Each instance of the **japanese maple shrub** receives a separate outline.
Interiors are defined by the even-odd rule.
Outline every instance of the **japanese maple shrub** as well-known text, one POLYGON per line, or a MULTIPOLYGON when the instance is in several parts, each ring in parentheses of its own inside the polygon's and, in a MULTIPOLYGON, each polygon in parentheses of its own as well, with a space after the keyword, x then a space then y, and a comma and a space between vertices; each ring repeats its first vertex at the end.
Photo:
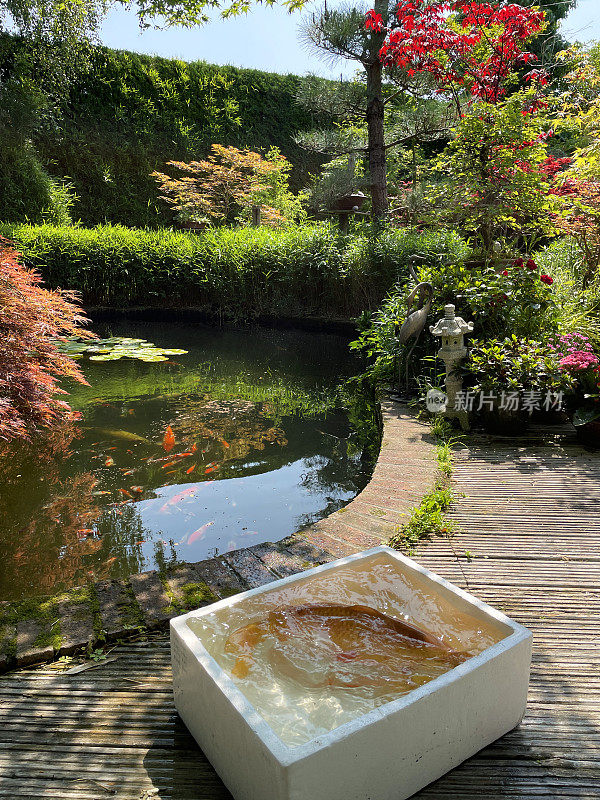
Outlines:
MULTIPOLYGON (((478 237, 485 251, 490 253, 495 239, 514 238, 529 230, 550 230, 548 210, 548 184, 538 166, 546 159, 545 142, 549 135, 548 126, 538 113, 546 107, 540 93, 549 80, 543 70, 532 69, 524 76, 531 86, 516 93, 519 72, 537 58, 526 50, 527 41, 542 30, 545 24, 543 12, 513 4, 493 4, 463 1, 426 2, 422 0, 406 0, 397 5, 395 22, 389 29, 380 56, 385 65, 431 76, 437 94, 454 104, 457 121, 451 142, 438 160, 433 178, 437 187, 430 199, 435 208, 441 207, 445 223, 459 226, 470 235, 478 237)), ((373 11, 367 16, 367 25, 378 29, 384 22, 373 11)))
POLYGON ((181 173, 176 177, 156 171, 152 173, 162 193, 161 198, 171 206, 180 221, 191 221, 219 225, 248 221, 252 205, 260 205, 262 222, 269 225, 279 225, 293 220, 302 215, 302 206, 287 187, 291 166, 285 157, 274 147, 264 158, 256 152, 213 144, 211 154, 206 160, 189 162, 169 161, 167 165, 181 173))
POLYGON ((80 326, 85 321, 72 293, 61 291, 48 291, 41 286, 41 278, 36 272, 26 269, 19 263, 18 254, 6 239, 0 238, 0 376, 0 439, 28 438, 39 429, 52 427, 71 415, 70 406, 56 395, 67 393, 59 385, 60 378, 70 378, 85 384, 84 377, 75 362, 57 349, 57 340, 73 335, 89 335, 80 326))

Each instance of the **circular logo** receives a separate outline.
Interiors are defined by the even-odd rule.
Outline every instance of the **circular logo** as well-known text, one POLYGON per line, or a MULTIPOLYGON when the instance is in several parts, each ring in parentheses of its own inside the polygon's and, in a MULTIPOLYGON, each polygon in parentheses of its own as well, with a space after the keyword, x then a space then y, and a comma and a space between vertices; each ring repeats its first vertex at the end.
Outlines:
POLYGON ((437 389, 431 389, 427 391, 426 400, 426 406, 428 411, 434 413, 439 413, 445 410, 448 398, 445 393, 437 389))

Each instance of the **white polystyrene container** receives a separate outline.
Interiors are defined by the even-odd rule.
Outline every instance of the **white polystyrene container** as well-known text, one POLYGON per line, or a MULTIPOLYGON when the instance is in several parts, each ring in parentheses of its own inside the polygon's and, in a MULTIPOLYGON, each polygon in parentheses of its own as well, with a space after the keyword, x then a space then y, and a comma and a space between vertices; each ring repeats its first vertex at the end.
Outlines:
MULTIPOLYGON (((379 547, 282 579, 171 620, 171 640, 175 704, 182 719, 236 800, 404 800, 519 724, 525 711, 531 656, 532 633, 499 612, 390 548, 379 547), (272 599, 275 607, 297 585, 322 600, 335 570, 362 569, 386 560, 405 577, 409 586, 426 587, 423 592, 444 606, 498 630, 498 642, 426 684, 298 745, 285 744, 230 675, 212 656, 188 623, 202 622, 202 616, 217 614, 220 620, 257 602, 272 599)), ((370 599, 367 580, 362 601, 377 608, 377 597, 370 599)))

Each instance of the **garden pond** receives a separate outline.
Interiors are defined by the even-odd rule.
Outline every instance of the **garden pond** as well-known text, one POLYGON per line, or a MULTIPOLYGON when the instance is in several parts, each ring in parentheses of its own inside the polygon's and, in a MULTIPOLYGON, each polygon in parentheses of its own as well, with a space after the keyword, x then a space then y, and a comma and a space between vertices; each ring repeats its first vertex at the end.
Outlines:
POLYGON ((197 561, 231 550, 280 539, 340 508, 356 495, 368 482, 378 445, 375 405, 361 390, 348 390, 344 382, 360 370, 344 336, 289 330, 118 321, 91 326, 101 336, 144 338, 160 347, 187 350, 162 361, 127 359, 100 361, 83 358, 79 361, 89 385, 68 386, 69 402, 80 418, 29 443, 5 444, 0 459, 0 598, 8 600, 55 592, 96 580, 121 577, 152 568, 162 569, 183 561, 197 561))

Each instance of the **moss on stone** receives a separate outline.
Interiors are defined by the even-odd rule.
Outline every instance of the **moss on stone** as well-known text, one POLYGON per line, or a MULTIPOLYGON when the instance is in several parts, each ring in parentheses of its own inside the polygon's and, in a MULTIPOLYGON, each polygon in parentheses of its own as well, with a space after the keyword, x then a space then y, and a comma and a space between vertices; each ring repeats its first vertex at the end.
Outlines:
POLYGON ((133 629, 143 630, 145 627, 143 613, 135 596, 135 594, 130 584, 127 584, 123 587, 128 599, 127 603, 119 606, 119 611, 123 622, 126 627, 133 629))

